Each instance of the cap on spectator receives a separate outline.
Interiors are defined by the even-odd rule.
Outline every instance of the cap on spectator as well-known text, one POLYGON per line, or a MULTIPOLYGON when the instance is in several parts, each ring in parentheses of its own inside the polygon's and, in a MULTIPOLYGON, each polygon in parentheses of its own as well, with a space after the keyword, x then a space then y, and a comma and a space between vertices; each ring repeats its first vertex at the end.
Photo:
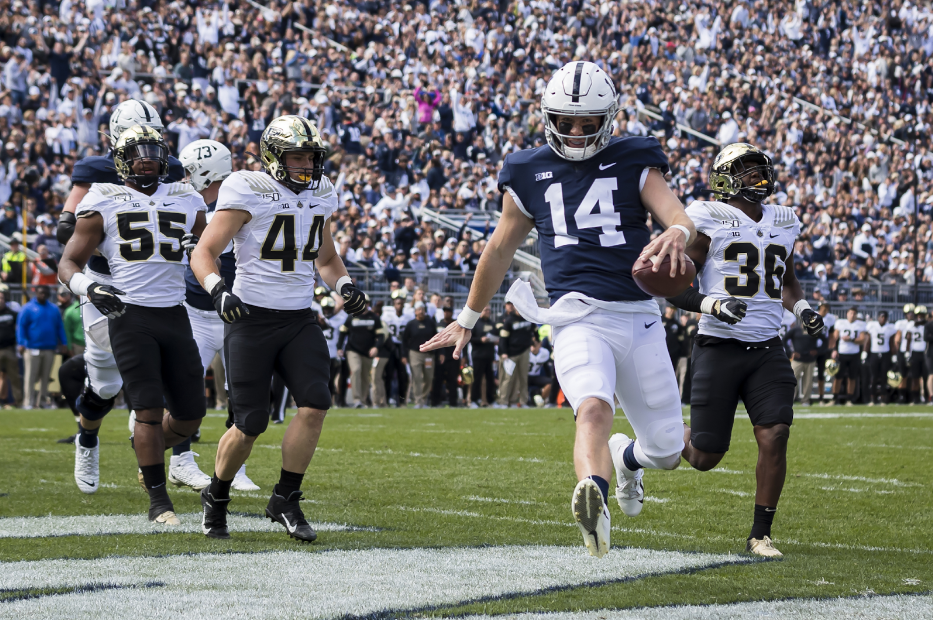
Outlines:
POLYGON ((111 92, 108 92, 105 96, 105 101, 110 102, 115 101, 116 97, 115 93, 111 92))
POLYGON ((147 93, 152 91, 152 86, 148 84, 144 84, 142 87, 142 92, 147 93))
POLYGON ((15 143, 11 142, 7 142, 5 145, 5 149, 10 150, 16 150, 17 147, 15 143))
POLYGON ((416 301, 413 306, 415 310, 423 308, 425 308, 425 306, 424 302, 420 301, 416 301))
POLYGON ((188 90, 188 85, 183 82, 177 82, 174 86, 175 91, 182 90, 188 90))
POLYGON ((822 264, 817 264, 815 268, 814 267, 814 272, 817 273, 825 272, 826 270, 825 266, 822 264))
POLYGON ((435 231, 434 236, 435 237, 439 237, 443 238, 447 236, 446 235, 442 230, 435 231))
POLYGON ((28 92, 29 96, 37 96, 41 94, 41 92, 38 86, 32 85, 34 86, 30 86, 28 92))
POLYGON ((420 252, 419 248, 415 247, 413 247, 411 251, 411 252, 412 255, 416 254, 420 254, 420 252))
POLYGON ((730 119, 731 117, 731 113, 727 111, 725 112, 723 112, 722 117, 724 119, 730 119))
POLYGON ((861 230, 864 231, 870 232, 872 229, 871 225, 867 222, 862 225, 861 230))
POLYGON ((206 94, 216 93, 214 86, 209 85, 206 90, 206 94))

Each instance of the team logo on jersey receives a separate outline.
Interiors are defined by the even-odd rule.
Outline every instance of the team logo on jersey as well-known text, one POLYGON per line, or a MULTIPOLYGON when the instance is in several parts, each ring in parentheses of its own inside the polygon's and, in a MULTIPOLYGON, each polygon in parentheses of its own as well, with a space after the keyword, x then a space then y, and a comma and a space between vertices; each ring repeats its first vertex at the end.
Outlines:
POLYGON ((277 192, 269 192, 265 193, 262 193, 261 196, 264 199, 273 202, 278 202, 282 196, 277 192))
POLYGON ((763 237, 764 235, 763 231, 760 229, 758 229, 756 234, 760 237, 763 237))
POLYGON ((553 171, 546 171, 548 172, 537 173, 535 176, 535 180, 538 181, 545 180, 553 178, 553 171))
POLYGON ((739 220, 721 220, 723 227, 730 228, 739 228, 741 224, 739 220))
POLYGON ((300 200, 299 202, 298 200, 297 204, 297 208, 301 209, 302 207, 303 209, 303 205, 300 200))

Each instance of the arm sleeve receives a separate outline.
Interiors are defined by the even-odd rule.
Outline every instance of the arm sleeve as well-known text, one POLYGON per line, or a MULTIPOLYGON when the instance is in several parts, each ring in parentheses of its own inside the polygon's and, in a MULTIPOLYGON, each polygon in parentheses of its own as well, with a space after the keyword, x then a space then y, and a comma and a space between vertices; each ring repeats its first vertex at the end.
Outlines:
POLYGON ((66 245, 68 241, 74 233, 76 218, 75 214, 70 212, 63 212, 60 217, 56 235, 57 239, 62 246, 66 245))
POLYGON ((674 297, 666 298, 667 302, 680 309, 695 312, 700 312, 702 302, 707 296, 700 293, 697 288, 691 286, 682 293, 674 297))

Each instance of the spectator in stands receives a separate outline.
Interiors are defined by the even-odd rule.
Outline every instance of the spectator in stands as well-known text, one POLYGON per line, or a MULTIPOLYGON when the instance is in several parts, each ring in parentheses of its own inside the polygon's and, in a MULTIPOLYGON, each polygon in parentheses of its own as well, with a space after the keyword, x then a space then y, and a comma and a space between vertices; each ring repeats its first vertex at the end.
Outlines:
POLYGON ((60 286, 58 293, 58 300, 60 309, 62 313, 63 322, 68 343, 69 354, 72 356, 83 354, 85 347, 85 333, 84 331, 81 306, 78 300, 66 286, 60 286))
POLYGON ((496 384, 494 367, 496 347, 499 341, 499 330, 491 316, 491 308, 486 305, 472 330, 470 343, 471 347, 470 355, 474 372, 474 379, 471 389, 471 408, 493 405, 496 401, 496 384))
POLYGON ((19 352, 25 361, 25 396, 24 409, 31 409, 36 406, 44 408, 51 406, 47 401, 48 393, 48 385, 56 352, 67 353, 68 342, 61 314, 57 306, 49 301, 50 291, 48 286, 37 286, 35 298, 24 305, 17 318, 16 338, 19 352), (35 383, 40 381, 40 391, 36 400, 35 383))
POLYGON ((16 238, 12 238, 9 244, 9 251, 4 254, 2 258, 2 271, 0 274, 4 282, 11 284, 21 284, 24 280, 24 272, 27 262, 26 254, 20 249, 20 241, 16 238))
MULTIPOLYGON (((11 389, 15 408, 22 408, 23 398, 16 346, 17 313, 6 304, 6 293, 0 293, 0 401, 7 403, 9 395, 11 389)), ((3 408, 11 408, 6 403, 3 408)))
MULTIPOLYGON (((460 361, 453 358, 453 347, 435 350, 435 370, 433 379, 432 400, 432 406, 437 407, 443 402, 446 393, 447 401, 450 407, 458 407, 458 379, 460 375, 460 361)), ((442 330, 454 320, 454 309, 450 302, 446 302, 441 309, 442 318, 436 322, 438 330, 442 330)))

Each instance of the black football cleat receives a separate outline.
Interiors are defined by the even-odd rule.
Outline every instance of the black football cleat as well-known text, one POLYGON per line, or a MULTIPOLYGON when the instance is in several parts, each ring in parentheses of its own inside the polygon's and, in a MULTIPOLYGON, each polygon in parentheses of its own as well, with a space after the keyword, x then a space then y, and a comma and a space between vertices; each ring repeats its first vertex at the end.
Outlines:
POLYGON ((293 491, 287 499, 273 492, 265 512, 266 516, 272 520, 284 526, 289 536, 298 540, 306 542, 313 542, 318 536, 305 519, 299 505, 300 499, 302 495, 302 491, 293 491))
POLYGON ((62 444, 74 444, 76 440, 77 436, 77 434, 57 440, 56 444, 57 443, 62 444))
POLYGON ((227 509, 230 499, 224 499, 218 500, 213 498, 209 491, 209 487, 204 487, 200 493, 200 498, 203 511, 202 518, 202 532, 208 537, 218 539, 229 539, 230 537, 226 521, 227 509))

